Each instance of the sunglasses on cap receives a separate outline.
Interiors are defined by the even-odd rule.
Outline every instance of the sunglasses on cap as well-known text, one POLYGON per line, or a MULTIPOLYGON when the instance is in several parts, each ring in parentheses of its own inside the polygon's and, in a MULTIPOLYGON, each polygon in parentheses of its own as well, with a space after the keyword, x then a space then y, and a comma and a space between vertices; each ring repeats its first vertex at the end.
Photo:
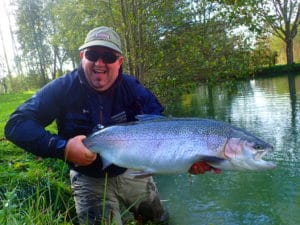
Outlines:
POLYGON ((115 54, 111 52, 100 52, 93 50, 87 50, 83 53, 85 53, 85 57, 90 61, 95 62, 99 60, 101 58, 102 62, 106 64, 111 64, 115 62, 118 58, 119 57, 115 54))

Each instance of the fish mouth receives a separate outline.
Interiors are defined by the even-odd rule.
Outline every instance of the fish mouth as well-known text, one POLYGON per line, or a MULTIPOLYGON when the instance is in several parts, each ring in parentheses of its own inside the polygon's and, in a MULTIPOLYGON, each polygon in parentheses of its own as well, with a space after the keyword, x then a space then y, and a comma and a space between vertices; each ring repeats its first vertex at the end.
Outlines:
POLYGON ((271 150, 267 149, 264 149, 266 150, 257 150, 255 156, 254 154, 254 159, 257 161, 264 160, 262 158, 269 152, 273 150, 269 149, 271 150))
POLYGON ((255 161, 259 164, 261 169, 272 169, 276 167, 276 164, 270 161, 267 161, 263 159, 264 156, 270 152, 274 151, 273 147, 272 147, 265 149, 261 150, 257 150, 253 158, 254 158, 255 161))

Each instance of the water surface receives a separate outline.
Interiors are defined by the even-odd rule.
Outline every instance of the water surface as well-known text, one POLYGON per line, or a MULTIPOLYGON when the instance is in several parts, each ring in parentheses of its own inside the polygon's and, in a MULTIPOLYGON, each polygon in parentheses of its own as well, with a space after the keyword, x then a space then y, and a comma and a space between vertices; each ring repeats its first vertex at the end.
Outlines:
POLYGON ((224 171, 220 174, 207 173, 203 175, 191 176, 184 174, 179 175, 157 176, 156 180, 161 196, 170 214, 170 225, 203 225, 239 225, 243 224, 256 225, 296 225, 300 224, 300 123, 299 118, 300 96, 300 76, 279 76, 281 77, 259 79, 248 81, 241 81, 229 89, 223 86, 208 87, 204 85, 199 87, 193 94, 185 95, 172 112, 173 116, 201 117, 222 120, 250 131, 271 144, 275 147, 275 151, 264 158, 273 161, 277 164, 277 168, 271 171, 257 172, 246 172, 224 171))

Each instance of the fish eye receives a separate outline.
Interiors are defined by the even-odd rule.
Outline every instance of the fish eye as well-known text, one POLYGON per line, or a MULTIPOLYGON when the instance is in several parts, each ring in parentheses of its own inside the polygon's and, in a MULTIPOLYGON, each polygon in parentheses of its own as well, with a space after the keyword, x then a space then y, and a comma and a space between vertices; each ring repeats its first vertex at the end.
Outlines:
POLYGON ((254 143, 253 148, 257 150, 261 150, 265 148, 261 145, 259 144, 255 144, 254 143))

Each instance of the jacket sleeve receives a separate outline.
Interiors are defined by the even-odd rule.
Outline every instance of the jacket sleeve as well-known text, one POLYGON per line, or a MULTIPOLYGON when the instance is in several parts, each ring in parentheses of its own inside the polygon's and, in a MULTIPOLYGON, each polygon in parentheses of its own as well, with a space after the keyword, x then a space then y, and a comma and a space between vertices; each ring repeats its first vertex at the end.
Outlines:
POLYGON ((48 157, 64 159, 64 149, 67 141, 57 135, 51 133, 44 128, 52 123, 56 118, 59 113, 60 105, 58 97, 60 92, 59 82, 55 81, 48 84, 38 92, 30 99, 17 108, 15 112, 12 113, 6 125, 4 130, 6 138, 18 146, 29 152, 42 157, 48 157))

